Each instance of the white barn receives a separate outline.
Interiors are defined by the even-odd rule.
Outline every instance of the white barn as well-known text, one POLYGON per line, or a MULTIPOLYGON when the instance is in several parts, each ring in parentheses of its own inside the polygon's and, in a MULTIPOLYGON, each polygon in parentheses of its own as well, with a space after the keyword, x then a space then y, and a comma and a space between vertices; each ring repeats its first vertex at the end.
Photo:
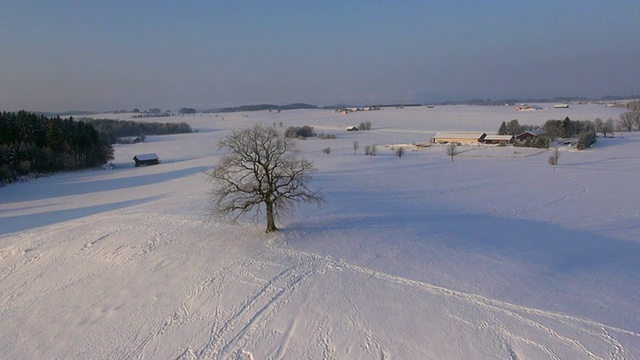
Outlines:
POLYGON ((473 144, 482 142, 487 135, 483 132, 439 132, 433 137, 432 142, 435 143, 441 143, 439 144, 448 143, 473 144))
POLYGON ((484 143, 487 144, 499 144, 501 143, 506 144, 510 144, 514 142, 516 138, 512 135, 486 135, 484 139, 484 143))

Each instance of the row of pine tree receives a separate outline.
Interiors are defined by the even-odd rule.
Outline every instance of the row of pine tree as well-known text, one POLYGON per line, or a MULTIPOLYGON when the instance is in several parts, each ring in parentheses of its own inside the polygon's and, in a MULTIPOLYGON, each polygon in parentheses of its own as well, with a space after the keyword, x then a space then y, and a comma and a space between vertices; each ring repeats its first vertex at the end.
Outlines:
POLYGON ((16 112, 0 112, 0 185, 16 181, 20 177, 52 172, 73 170, 98 166, 104 164, 113 159, 113 147, 106 141, 102 140, 98 132, 92 125, 82 121, 76 121, 72 118, 64 119, 57 117, 47 117, 24 111, 16 112))

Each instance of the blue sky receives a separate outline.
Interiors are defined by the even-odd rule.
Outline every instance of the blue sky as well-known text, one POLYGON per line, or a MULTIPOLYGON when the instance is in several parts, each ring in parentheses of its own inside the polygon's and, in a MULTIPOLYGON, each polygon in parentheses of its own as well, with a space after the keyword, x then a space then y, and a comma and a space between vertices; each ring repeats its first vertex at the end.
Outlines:
POLYGON ((428 102, 449 99, 623 95, 640 93, 640 2, 636 0, 604 1, 378 1, 128 1, 0 1, 0 110, 62 111, 67 110, 102 110, 158 107, 175 110, 184 106, 200 108, 260 103, 367 104, 393 102, 428 102))

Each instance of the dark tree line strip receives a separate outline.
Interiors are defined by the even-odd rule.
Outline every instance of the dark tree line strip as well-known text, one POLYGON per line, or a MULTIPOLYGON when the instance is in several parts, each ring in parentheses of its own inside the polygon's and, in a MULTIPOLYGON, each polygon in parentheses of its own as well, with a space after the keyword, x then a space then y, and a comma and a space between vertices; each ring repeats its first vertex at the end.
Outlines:
POLYGON ((116 143, 118 138, 131 137, 135 137, 143 135, 160 135, 186 133, 191 133, 192 129, 188 124, 183 122, 179 123, 140 122, 125 120, 99 119, 90 119, 84 119, 97 129, 104 140, 111 144, 116 143))
POLYGON ((113 149, 110 144, 102 140, 98 132, 92 125, 82 121, 76 121, 72 118, 62 119, 58 116, 50 118, 40 115, 21 111, 16 113, 10 112, 0 112, 0 185, 12 182, 23 176, 94 167, 99 166, 113 159, 113 149))
MULTIPOLYGON (((602 120, 597 118, 595 122, 587 120, 571 120, 568 116, 563 120, 547 120, 543 126, 536 126, 524 124, 520 124, 517 119, 512 120, 508 122, 503 121, 498 130, 498 135, 512 135, 516 136, 526 131, 537 130, 544 130, 543 135, 537 137, 515 142, 514 146, 524 147, 545 148, 549 148, 552 142, 559 138, 571 138, 578 137, 577 147, 580 151, 596 143, 596 130, 600 129, 604 126, 602 120)), ((606 136, 608 130, 600 130, 606 136)), ((611 124, 614 120, 610 120, 611 124)))

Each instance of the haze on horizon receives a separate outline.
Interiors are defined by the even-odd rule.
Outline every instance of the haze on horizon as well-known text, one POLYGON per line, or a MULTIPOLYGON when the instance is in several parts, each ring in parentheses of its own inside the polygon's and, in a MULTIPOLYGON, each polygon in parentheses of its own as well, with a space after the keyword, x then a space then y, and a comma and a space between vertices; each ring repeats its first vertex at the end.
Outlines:
POLYGON ((17 2, 3 1, 0 22, 2 57, 0 61, 0 111, 14 111, 25 109, 33 111, 102 110, 194 107, 198 109, 246 104, 306 102, 321 105, 345 103, 424 102, 452 99, 624 95, 640 93, 640 20, 640 1, 630 0, 611 2, 593 1, 485 2, 461 1, 440 3, 433 1, 406 1, 399 4, 382 0, 305 2, 289 1, 247 1, 239 2, 205 1, 180 2, 166 1, 147 2, 109 1, 90 2, 29 0, 17 2))

